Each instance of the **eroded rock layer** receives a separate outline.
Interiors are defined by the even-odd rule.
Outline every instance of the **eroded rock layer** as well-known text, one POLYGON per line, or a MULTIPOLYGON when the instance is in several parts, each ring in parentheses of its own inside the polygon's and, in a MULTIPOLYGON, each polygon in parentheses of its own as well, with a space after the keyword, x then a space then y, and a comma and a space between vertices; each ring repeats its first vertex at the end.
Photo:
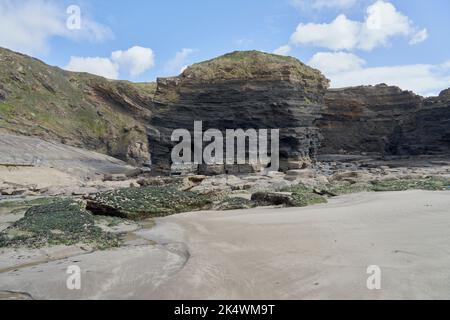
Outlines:
POLYGON ((422 108, 416 113, 416 127, 411 136, 407 139, 406 144, 409 145, 411 152, 415 154, 450 154, 450 88, 444 91, 437 97, 428 98, 423 100, 422 108))
POLYGON ((426 99, 409 91, 403 91, 396 87, 381 84, 376 86, 364 86, 329 90, 325 97, 326 108, 318 124, 324 139, 322 143, 321 153, 378 153, 384 155, 398 155, 437 154, 448 153, 450 149, 450 99, 446 90, 439 97, 426 99))
POLYGON ((107 154, 121 159, 135 165, 141 165, 150 160, 145 122, 151 115, 152 97, 155 84, 135 84, 124 81, 114 81, 84 73, 69 72, 47 65, 36 59, 6 49, 0 48, 0 133, 33 136, 107 154))
MULTIPOLYGON (((150 123, 154 129, 149 135, 153 165, 166 172, 171 166, 171 151, 175 143, 170 140, 173 130, 181 128, 193 131, 194 121, 203 121, 203 131, 211 128, 218 129, 224 133, 228 129, 280 129, 280 161, 284 169, 296 168, 308 165, 319 147, 320 137, 315 121, 319 118, 323 107, 323 98, 329 81, 318 71, 306 66, 294 58, 284 57, 258 52, 235 52, 212 60, 194 65, 186 70, 179 77, 159 79, 154 101, 155 110, 150 123)), ((250 168, 237 166, 219 166, 214 172, 238 172, 250 168)), ((193 169, 201 170, 202 167, 193 169)))
MULTIPOLYGON (((24 55, 0 48, 0 134, 31 136, 103 153, 139 166, 148 164, 151 158, 155 171, 169 172, 171 168, 171 152, 176 143, 171 141, 172 132, 177 128, 193 131, 194 121, 202 121, 203 130, 218 129, 225 135, 225 129, 280 129, 280 157, 282 170, 302 168, 309 165, 317 153, 328 154, 375 153, 385 155, 427 155, 450 154, 450 89, 443 91, 438 97, 424 98, 411 92, 387 85, 367 86, 328 90, 328 81, 320 72, 305 65, 296 59, 254 51, 235 52, 191 66, 178 77, 158 79, 158 83, 137 84, 124 81, 114 81, 93 75, 65 71, 24 55)), ((261 168, 246 165, 192 166, 192 171, 203 173, 247 173, 261 168)))

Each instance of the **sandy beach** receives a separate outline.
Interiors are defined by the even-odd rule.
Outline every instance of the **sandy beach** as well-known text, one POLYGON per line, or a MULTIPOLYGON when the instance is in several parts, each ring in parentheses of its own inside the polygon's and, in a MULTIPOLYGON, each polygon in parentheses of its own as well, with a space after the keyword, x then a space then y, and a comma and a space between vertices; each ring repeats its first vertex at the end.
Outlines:
MULTIPOLYGON (((136 239, 119 249, 75 255, 68 258, 21 267, 20 258, 15 266, 0 273, 0 290, 26 293, 37 299, 300 299, 433 299, 450 298, 450 193, 444 192, 407 191, 386 193, 362 193, 334 198, 328 204, 302 208, 262 208, 221 212, 200 212, 183 214, 157 219, 156 227, 135 232, 136 239), (79 265, 82 271, 82 289, 73 291, 66 288, 67 269, 71 265, 79 265), (368 290, 366 284, 368 276, 367 269, 369 265, 378 265, 382 272, 380 290, 368 290), (149 245, 145 240, 156 241, 158 245, 149 245)), ((1 256, 13 262, 21 253, 3 250, 1 256)))

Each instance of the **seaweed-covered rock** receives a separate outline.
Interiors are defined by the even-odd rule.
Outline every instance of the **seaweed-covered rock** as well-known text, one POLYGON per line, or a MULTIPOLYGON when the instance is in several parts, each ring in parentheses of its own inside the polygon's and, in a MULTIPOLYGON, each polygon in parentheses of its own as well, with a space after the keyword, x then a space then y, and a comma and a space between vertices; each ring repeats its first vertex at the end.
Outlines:
POLYGON ((93 215, 86 210, 82 203, 67 199, 50 203, 29 208, 26 212, 24 217, 5 230, 0 235, 0 247, 17 247, 21 246, 34 247, 42 247, 48 245, 55 245, 60 244, 71 245, 79 243, 89 244, 98 248, 104 248, 116 246, 120 243, 118 236, 102 231, 99 227, 95 226, 95 221, 93 215))
POLYGON ((153 186, 166 186, 164 187, 171 186, 175 187, 181 191, 188 191, 197 186, 201 184, 206 178, 205 176, 199 176, 194 175, 188 176, 183 177, 177 176, 166 176, 146 177, 140 178, 137 182, 140 186, 144 187, 153 186))
POLYGON ((297 185, 282 189, 282 191, 291 193, 291 200, 294 207, 303 207, 311 205, 326 203, 327 202, 326 198, 319 194, 313 189, 302 184, 297 185))
POLYGON ((256 207, 257 204, 253 201, 249 200, 245 198, 237 197, 233 197, 224 200, 215 206, 216 211, 217 210, 222 210, 224 211, 229 210, 248 209, 256 207))
POLYGON ((208 198, 192 192, 186 192, 178 190, 175 186, 147 186, 149 187, 131 188, 97 194, 92 196, 87 199, 87 209, 97 215, 115 216, 135 220, 151 217, 156 217, 165 216, 173 214, 211 208, 213 202, 208 198))
POLYGON ((351 181, 334 181, 325 187, 326 192, 336 195, 340 195, 363 192, 388 192, 412 190, 445 191, 450 189, 450 181, 447 179, 439 177, 428 177, 430 178, 418 179, 405 178, 399 179, 392 179, 380 180, 349 182, 351 181))
POLYGON ((336 196, 341 195, 349 194, 353 193, 368 192, 372 191, 372 187, 371 183, 364 182, 360 182, 354 183, 347 181, 337 181, 339 182, 334 182, 331 184, 327 186, 326 191, 336 196))
POLYGON ((320 204, 324 204, 328 202, 327 201, 326 198, 320 195, 313 192, 309 192, 305 193, 293 193, 292 195, 293 203, 295 207, 304 207, 312 205, 320 204))
POLYGON ((448 190, 450 185, 450 180, 443 178, 433 177, 423 179, 409 179, 389 180, 373 182, 373 187, 372 185, 371 190, 379 192, 390 191, 420 190, 437 191, 448 190))
POLYGON ((257 192, 253 194, 252 195, 251 200, 255 202, 259 206, 267 206, 274 205, 278 206, 281 205, 285 206, 290 207, 294 206, 292 200, 291 195, 289 194, 274 192, 257 192))

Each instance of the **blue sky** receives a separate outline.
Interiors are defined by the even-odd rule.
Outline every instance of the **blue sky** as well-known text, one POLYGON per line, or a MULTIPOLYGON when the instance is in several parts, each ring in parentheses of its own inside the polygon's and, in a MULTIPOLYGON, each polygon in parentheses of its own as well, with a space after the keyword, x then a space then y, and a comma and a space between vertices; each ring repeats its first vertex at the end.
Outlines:
POLYGON ((0 46, 33 55, 52 65, 56 65, 70 70, 87 71, 109 77, 137 81, 153 81, 158 77, 176 75, 187 65, 232 51, 253 49, 289 55, 320 69, 331 79, 333 87, 384 82, 426 95, 433 95, 450 86, 450 43, 448 39, 450 28, 450 2, 446 0, 282 0, 232 0, 224 1, 202 0, 172 0, 160 1, 138 0, 121 1, 99 0, 64 1, 48 0, 0 0, 0 46), (74 17, 75 11, 65 12, 70 5, 79 6, 81 17, 81 28, 67 29, 67 20, 74 17))

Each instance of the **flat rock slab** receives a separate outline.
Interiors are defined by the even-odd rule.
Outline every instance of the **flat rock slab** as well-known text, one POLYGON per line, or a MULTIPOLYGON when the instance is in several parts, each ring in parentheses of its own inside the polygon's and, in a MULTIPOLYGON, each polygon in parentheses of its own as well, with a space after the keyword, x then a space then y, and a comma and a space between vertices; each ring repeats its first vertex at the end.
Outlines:
POLYGON ((75 177, 85 178, 97 174, 114 174, 125 173, 133 170, 136 168, 127 165, 125 162, 102 154, 58 143, 54 142, 48 142, 38 138, 5 134, 0 134, 0 166, 8 167, 12 167, 16 166, 20 168, 40 167, 53 168, 75 177))

